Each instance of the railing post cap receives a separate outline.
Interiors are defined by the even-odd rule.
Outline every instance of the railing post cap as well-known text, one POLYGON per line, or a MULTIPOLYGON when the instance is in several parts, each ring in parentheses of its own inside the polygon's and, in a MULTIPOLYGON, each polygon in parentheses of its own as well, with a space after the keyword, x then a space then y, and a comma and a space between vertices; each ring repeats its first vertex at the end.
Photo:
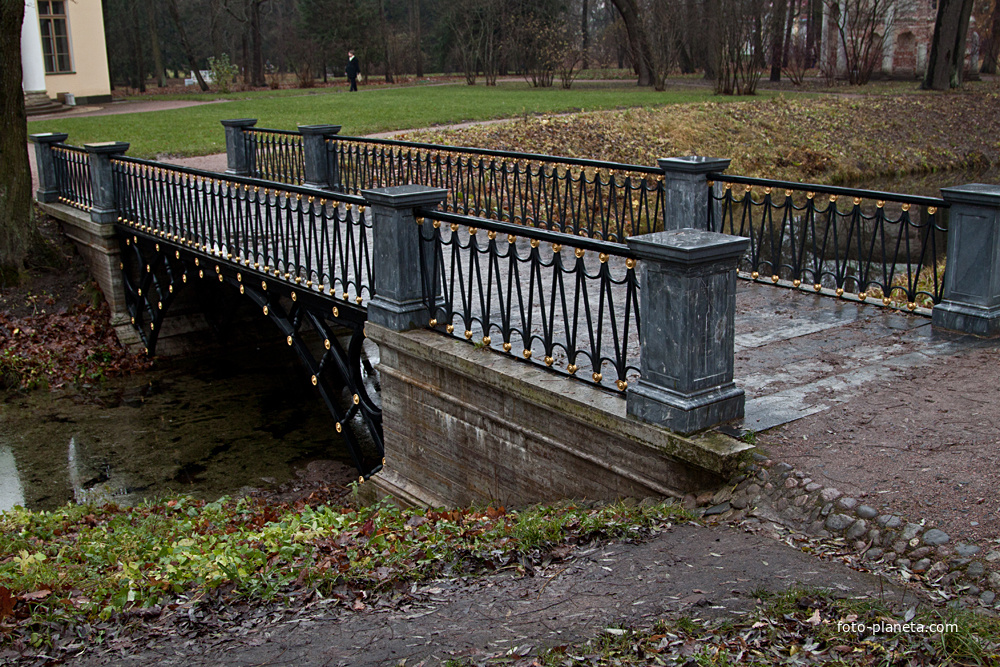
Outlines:
POLYGON ((87 153, 102 154, 113 154, 126 152, 131 144, 127 142, 119 142, 113 141, 111 142, 106 142, 86 143, 83 147, 87 153))
POLYGON ((240 119, 226 119, 220 121, 223 126, 228 127, 250 127, 255 125, 258 121, 257 119, 249 118, 244 118, 240 119))
POLYGON ((949 203, 954 203, 990 207, 1000 207, 1000 185, 974 183, 940 189, 942 198, 949 203))
POLYGON ((728 159, 699 156, 687 156, 681 157, 661 158, 657 160, 660 168, 666 171, 696 174, 725 171, 729 166, 732 160, 728 159))
POLYGON ((66 133, 61 133, 50 132, 46 133, 32 134, 28 136, 29 140, 37 144, 59 143, 64 141, 70 136, 66 133))
POLYGON ((701 264, 741 258, 749 244, 750 239, 692 228, 685 228, 676 230, 658 232, 627 238, 626 242, 630 249, 638 258, 684 264, 701 264))
POLYGON ((436 188, 413 184, 374 189, 362 190, 361 194, 369 204, 386 206, 393 208, 412 208, 430 206, 434 206, 445 200, 448 195, 448 190, 443 188, 436 188))
POLYGON ((310 125, 300 125, 298 125, 298 132, 304 135, 334 135, 338 134, 342 127, 341 125, 326 124, 310 125))

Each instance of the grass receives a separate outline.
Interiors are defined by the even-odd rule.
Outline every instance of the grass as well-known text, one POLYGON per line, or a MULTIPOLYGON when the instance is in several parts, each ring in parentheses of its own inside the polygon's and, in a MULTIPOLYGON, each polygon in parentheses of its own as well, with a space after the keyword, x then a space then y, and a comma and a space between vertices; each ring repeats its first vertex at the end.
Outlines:
POLYGON ((489 508, 442 511, 402 510, 390 503, 356 507, 327 504, 321 491, 304 503, 277 506, 262 499, 223 499, 210 503, 182 496, 125 509, 114 506, 67 505, 55 512, 33 512, 19 508, 0 515, 0 646, 11 640, 30 641, 36 648, 50 642, 53 629, 104 620, 174 602, 177 598, 199 599, 210 593, 253 602, 289 601, 291 596, 316 589, 328 595, 335 586, 370 593, 449 572, 454 575, 509 568, 559 558, 552 549, 601 537, 635 538, 656 526, 691 518, 683 509, 670 503, 587 507, 566 503, 517 511, 489 508))
MULTIPOLYGON (((597 84, 575 86, 572 90, 532 88, 525 83, 509 82, 494 88, 457 84, 397 88, 365 89, 351 95, 338 88, 307 91, 280 90, 229 94, 224 102, 164 111, 81 118, 64 117, 28 122, 29 133, 66 132, 72 145, 104 141, 128 141, 131 145, 128 155, 151 158, 161 155, 192 156, 225 152, 225 138, 219 120, 233 118, 258 118, 260 127, 294 130, 298 124, 341 124, 345 135, 355 135, 526 115, 634 107, 644 107, 695 102, 736 100, 741 98, 719 98, 708 89, 696 88, 657 92, 627 83, 620 85, 597 84)), ((205 96, 194 95, 185 99, 205 99, 205 96)))

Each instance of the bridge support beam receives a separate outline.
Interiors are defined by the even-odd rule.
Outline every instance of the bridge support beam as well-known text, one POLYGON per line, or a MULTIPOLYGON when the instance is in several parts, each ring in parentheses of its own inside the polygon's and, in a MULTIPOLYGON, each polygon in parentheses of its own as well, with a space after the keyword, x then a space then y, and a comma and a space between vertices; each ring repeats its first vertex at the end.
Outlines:
POLYGON ((430 315, 423 298, 420 245, 422 241, 419 228, 415 223, 414 209, 435 207, 447 198, 447 190, 416 185, 405 185, 361 191, 373 211, 373 276, 375 295, 368 305, 368 321, 395 331, 403 331, 427 326, 430 315))
POLYGON ((950 204, 947 245, 947 259, 942 300, 932 311, 932 327, 992 338, 1000 335, 1000 185, 972 184, 941 189, 942 197, 950 204))
POLYGON ((744 416, 745 392, 734 384, 735 305, 737 264, 749 243, 748 239, 694 229, 680 229, 627 238, 628 245, 639 259, 640 306, 640 380, 628 388, 627 409, 628 415, 646 422, 661 425, 677 433, 690 434, 744 416))

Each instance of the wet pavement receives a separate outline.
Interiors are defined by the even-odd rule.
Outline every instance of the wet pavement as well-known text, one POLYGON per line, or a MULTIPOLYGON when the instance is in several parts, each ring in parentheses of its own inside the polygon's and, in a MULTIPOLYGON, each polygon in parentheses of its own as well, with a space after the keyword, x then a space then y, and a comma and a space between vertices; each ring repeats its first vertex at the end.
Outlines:
POLYGON ((938 363, 962 351, 992 345, 989 341, 932 330, 930 315, 912 314, 870 303, 863 303, 743 280, 739 282, 737 300, 735 381, 747 394, 745 429, 761 431, 832 408, 847 401, 863 386, 876 380, 885 380, 920 367, 938 363))

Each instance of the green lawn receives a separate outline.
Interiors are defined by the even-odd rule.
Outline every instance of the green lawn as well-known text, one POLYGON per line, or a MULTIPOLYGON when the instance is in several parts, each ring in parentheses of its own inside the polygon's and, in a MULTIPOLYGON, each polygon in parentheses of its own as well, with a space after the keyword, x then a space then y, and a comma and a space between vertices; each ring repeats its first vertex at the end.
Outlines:
POLYGON ((468 121, 515 117, 526 114, 583 111, 629 107, 644 107, 712 100, 729 101, 743 98, 714 96, 710 89, 694 87, 658 92, 628 83, 577 84, 570 91, 559 88, 535 89, 524 83, 504 83, 497 87, 452 85, 365 89, 351 95, 340 88, 291 95, 289 91, 269 91, 232 94, 227 101, 174 110, 82 118, 65 117, 28 122, 29 133, 64 132, 69 134, 68 143, 75 145, 103 141, 125 141, 131 144, 129 155, 150 158, 160 155, 191 156, 225 152, 224 130, 218 121, 233 118, 258 118, 260 128, 295 129, 298 124, 341 124, 345 135, 361 135, 392 130, 417 128, 468 121))

